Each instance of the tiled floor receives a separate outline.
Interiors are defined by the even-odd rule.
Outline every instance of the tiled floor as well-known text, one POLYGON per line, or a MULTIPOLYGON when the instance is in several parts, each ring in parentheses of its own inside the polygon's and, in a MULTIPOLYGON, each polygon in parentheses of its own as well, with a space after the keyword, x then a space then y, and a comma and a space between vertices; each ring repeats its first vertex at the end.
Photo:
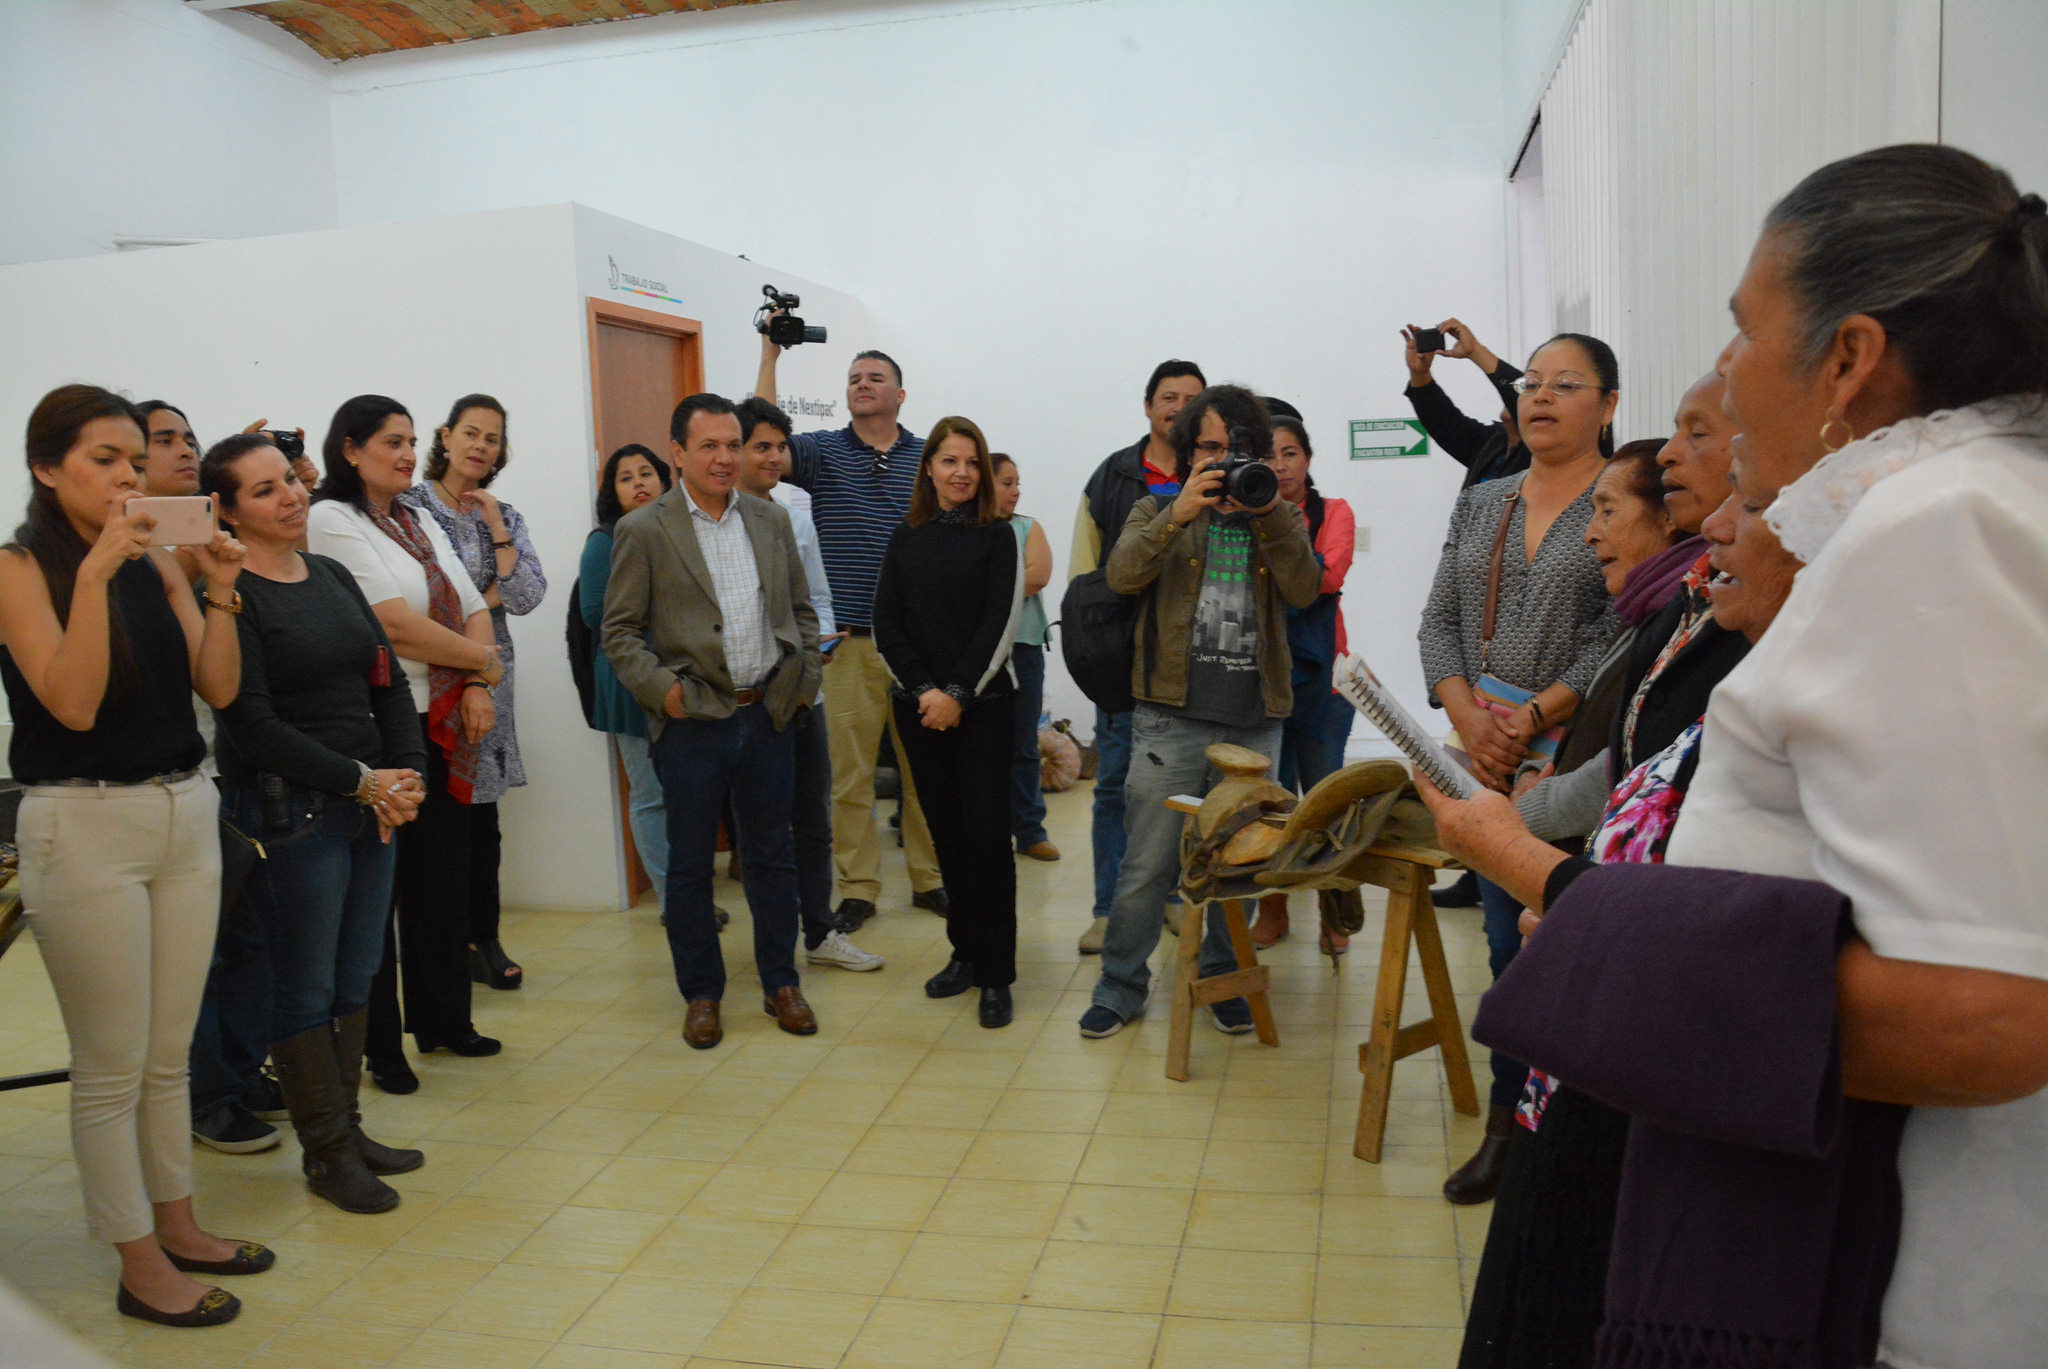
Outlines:
MULTIPOLYGON (((1455 1362, 1462 1307, 1489 1210, 1452 1210, 1436 1193, 1447 1168, 1475 1145, 1479 1123, 1450 1112, 1433 1052, 1400 1065, 1384 1163, 1368 1166, 1349 1153, 1378 940, 1378 905, 1339 976, 1315 955, 1310 900, 1297 898, 1297 934, 1272 951, 1280 1050, 1198 1027, 1190 1082, 1163 1078, 1164 1012, 1104 1042, 1075 1034, 1096 967, 1073 949, 1089 903, 1088 787, 1050 797, 1059 864, 1020 861, 1020 969, 1014 1025, 991 1033, 976 1024, 973 995, 933 1003, 920 986, 947 958, 941 923, 907 907, 900 858, 885 859, 884 913, 858 939, 890 959, 884 972, 806 971, 821 1033, 791 1039, 758 1012, 743 925, 724 938, 732 972, 725 1044, 699 1054, 680 1042, 680 1007, 655 914, 508 913, 504 940, 528 968, 523 991, 478 994, 478 1025, 508 1044, 497 1059, 421 1061, 419 1094, 364 1099, 374 1134, 428 1151, 424 1170, 394 1180, 405 1202, 385 1216, 347 1216, 304 1192, 295 1145, 247 1158, 198 1152, 198 1205, 213 1229, 274 1244, 278 1268, 235 1284, 247 1310, 231 1327, 199 1332, 148 1328, 113 1313, 113 1254, 84 1238, 61 1087, 0 1094, 0 1277, 121 1363, 138 1366, 460 1366, 464 1369, 710 1369, 731 1364, 853 1369, 1145 1369, 1447 1366, 1455 1362)), ((0 961, 0 1074, 61 1064, 65 1042, 35 950, 27 937, 0 961)), ((1451 966, 1467 1019, 1486 970, 1476 911, 1443 913, 1451 966)), ((745 920, 739 889, 722 883, 719 900, 745 920)))

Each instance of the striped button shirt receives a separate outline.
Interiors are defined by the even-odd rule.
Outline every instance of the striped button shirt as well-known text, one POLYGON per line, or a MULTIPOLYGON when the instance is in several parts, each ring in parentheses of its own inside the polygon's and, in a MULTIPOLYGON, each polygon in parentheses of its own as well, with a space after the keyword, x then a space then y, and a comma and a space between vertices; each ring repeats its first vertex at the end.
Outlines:
POLYGON ((728 675, 736 689, 757 687, 778 661, 779 650, 770 628, 762 585, 751 542, 737 506, 741 495, 731 494, 722 515, 714 518, 691 500, 687 501, 699 545, 711 574, 722 621, 722 636, 728 675))
POLYGON ((793 435, 791 482, 811 493, 813 515, 839 628, 870 629, 875 591, 881 562, 894 529, 904 520, 922 456, 923 440, 899 425, 897 440, 885 453, 860 440, 850 425, 842 429, 793 435))

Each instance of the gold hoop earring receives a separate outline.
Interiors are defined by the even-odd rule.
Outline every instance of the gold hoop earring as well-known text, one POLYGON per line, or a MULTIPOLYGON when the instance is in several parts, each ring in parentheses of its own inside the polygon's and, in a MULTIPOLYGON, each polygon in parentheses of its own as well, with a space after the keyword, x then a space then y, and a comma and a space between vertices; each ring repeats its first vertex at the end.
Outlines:
POLYGON ((1819 432, 1819 440, 1826 453, 1833 454, 1857 439, 1853 429, 1843 418, 1831 414, 1825 420, 1819 432), (1842 427, 1846 435, 1842 440, 1831 443, 1829 439, 1830 428, 1838 424, 1842 427))

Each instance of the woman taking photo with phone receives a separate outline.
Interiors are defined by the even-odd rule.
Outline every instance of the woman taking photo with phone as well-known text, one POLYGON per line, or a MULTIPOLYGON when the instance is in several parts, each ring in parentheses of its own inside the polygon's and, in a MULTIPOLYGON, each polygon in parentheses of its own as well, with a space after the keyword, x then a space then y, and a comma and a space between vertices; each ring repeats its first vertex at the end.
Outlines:
POLYGON ((273 977, 269 1049, 302 1150, 310 1191, 349 1212, 380 1212, 397 1206, 400 1195, 376 1176, 419 1169, 422 1152, 385 1147, 362 1134, 358 1105, 370 992, 382 950, 395 870, 394 831, 417 815, 428 761, 411 697, 382 628, 352 576, 337 561, 298 550, 307 523, 308 494, 284 454, 262 433, 225 438, 208 451, 201 468, 202 488, 218 500, 223 518, 248 549, 243 586, 241 690, 220 716, 217 751, 224 807, 237 830, 262 842, 265 854, 243 890, 247 909, 262 925, 273 977))
POLYGON ((427 746, 426 798, 398 841, 395 942, 389 932, 371 998, 366 1050, 373 1080, 388 1092, 411 1093, 419 1082, 403 1056, 402 1030, 411 1030, 421 1054, 445 1047, 464 1057, 497 1054, 502 1043, 478 1034, 472 1022, 468 949, 473 787, 479 746, 496 721, 491 689, 503 679, 489 610, 440 528, 397 498, 410 487, 417 458, 413 424, 405 406, 385 396, 365 395, 349 399, 337 410, 323 445, 325 475, 308 518, 308 547, 348 568, 385 631, 403 668, 427 746), (397 974, 404 967, 404 1013, 398 1011, 397 974))
POLYGON ((71 1046, 71 1128, 89 1232, 114 1244, 122 1262, 116 1307, 125 1315, 173 1326, 217 1325, 238 1315, 240 1301, 181 1273, 250 1274, 271 1267, 271 1251, 203 1232, 193 1217, 187 1056, 210 963, 218 912, 220 871, 217 792, 197 770, 206 752, 195 723, 193 691, 216 707, 232 702, 239 685, 240 544, 223 532, 190 549, 203 577, 198 597, 167 550, 152 545, 152 519, 128 506, 140 492, 145 459, 142 419, 128 402, 98 386, 68 385, 46 394, 28 419, 26 453, 32 480, 26 518, 0 557, 0 669, 13 722, 9 768, 26 787, 18 818, 22 902, 59 1003, 71 1046))
POLYGON ((924 988, 928 996, 941 999, 979 988, 981 1026, 1000 1029, 1013 1019, 1010 986, 1015 980, 1016 876, 1010 849, 1014 680, 1009 663, 1022 606, 1024 546, 999 514, 996 484, 986 441, 977 426, 963 417, 942 418, 927 437, 906 520, 893 533, 880 568, 873 617, 874 643, 893 677, 892 700, 898 734, 924 804, 945 886, 952 895, 946 923, 952 959, 924 988))

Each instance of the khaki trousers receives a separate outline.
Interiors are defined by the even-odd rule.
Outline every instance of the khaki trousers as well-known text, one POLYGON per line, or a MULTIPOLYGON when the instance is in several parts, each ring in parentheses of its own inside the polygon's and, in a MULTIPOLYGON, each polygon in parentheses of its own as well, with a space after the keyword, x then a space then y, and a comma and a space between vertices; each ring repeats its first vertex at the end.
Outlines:
POLYGON ((874 773, 882 730, 889 727, 898 758, 902 785, 904 849, 912 890, 920 893, 939 887, 942 881, 929 832, 893 721, 888 670, 870 637, 854 636, 842 641, 824 671, 829 746, 833 776, 833 847, 840 897, 878 902, 880 892, 874 773))
POLYGON ((60 1006, 71 1048, 71 1128, 89 1232, 96 1240, 118 1243, 143 1238, 156 1228, 151 1205, 188 1197, 192 1192, 189 1050, 211 961, 220 901, 219 797, 213 782, 198 776, 174 783, 114 787, 30 786, 18 817, 23 906, 60 1006))

